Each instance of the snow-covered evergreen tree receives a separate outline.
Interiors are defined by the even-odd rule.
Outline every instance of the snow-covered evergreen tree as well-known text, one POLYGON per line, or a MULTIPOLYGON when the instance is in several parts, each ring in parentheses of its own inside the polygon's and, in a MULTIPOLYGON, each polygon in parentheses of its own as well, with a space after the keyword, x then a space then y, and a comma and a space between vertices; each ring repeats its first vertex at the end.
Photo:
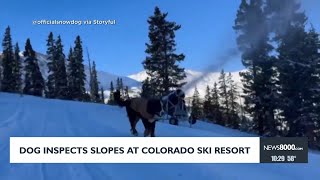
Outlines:
POLYGON ((70 47, 68 56, 67 60, 68 62, 67 67, 67 71, 68 87, 68 99, 73 99, 75 96, 74 92, 76 91, 76 83, 75 79, 76 75, 76 71, 74 69, 75 65, 75 61, 73 55, 73 51, 71 47, 70 47))
POLYGON ((129 99, 129 87, 127 86, 125 86, 124 93, 124 97, 125 99, 129 99))
POLYGON ((121 93, 121 87, 120 78, 118 77, 116 81, 116 90, 119 90, 121 93))
POLYGON ((55 98, 56 96, 55 92, 56 94, 55 85, 56 85, 55 78, 57 72, 56 53, 56 49, 54 37, 52 32, 50 32, 47 41, 47 59, 48 75, 46 83, 46 97, 49 98, 55 98))
POLYGON ((286 0, 279 2, 273 0, 268 3, 269 9, 273 16, 271 20, 277 21, 280 26, 274 26, 275 40, 278 44, 277 53, 278 51, 277 64, 277 68, 279 72, 279 82, 280 92, 279 105, 281 112, 282 120, 287 123, 289 130, 285 135, 294 137, 297 136, 305 136, 308 128, 308 125, 312 120, 313 113, 312 112, 313 107, 312 96, 312 92, 311 90, 314 84, 313 75, 313 59, 314 53, 310 53, 315 49, 310 49, 309 45, 308 34, 305 29, 305 24, 307 20, 305 13, 301 11, 299 2, 295 1, 286 0))
POLYGON ((122 78, 119 78, 119 85, 120 91, 122 96, 124 96, 124 87, 123 83, 122 78))
MULTIPOLYGON (((68 74, 69 86, 69 92, 73 100, 83 100, 88 101, 88 94, 86 94, 85 87, 86 75, 84 70, 84 66, 82 42, 80 36, 77 36, 75 41, 75 45, 72 52, 70 49, 69 56, 68 74)), ((89 101, 90 99, 90 94, 89 96, 89 101)))
POLYGON ((195 87, 194 93, 192 99, 191 115, 191 117, 195 118, 196 119, 202 118, 202 107, 199 93, 197 87, 195 87))
POLYGON ((5 92, 14 92, 15 90, 15 78, 13 73, 14 59, 14 55, 13 51, 12 40, 11 36, 10 27, 8 26, 5 31, 5 33, 2 44, 3 49, 2 60, 2 75, 1 90, 5 92))
POLYGON ((209 120, 213 120, 212 113, 212 101, 211 90, 209 86, 210 85, 207 85, 206 90, 206 91, 203 104, 203 111, 204 117, 208 119, 209 120))
POLYGON ((148 21, 149 25, 149 38, 150 42, 146 44, 147 48, 145 52, 149 55, 146 58, 143 62, 143 66, 150 78, 148 83, 151 92, 155 92, 151 95, 158 97, 166 95, 173 89, 181 87, 185 84, 183 81, 186 76, 184 70, 184 68, 180 68, 177 63, 182 62, 185 58, 184 54, 176 54, 175 31, 179 30, 182 27, 173 22, 166 20, 168 13, 162 13, 158 7, 155 7, 154 16, 149 17, 148 21))
POLYGON ((307 112, 306 116, 311 118, 305 118, 310 120, 304 123, 307 127, 306 137, 307 136, 312 147, 320 148, 320 42, 319 35, 313 26, 308 33, 305 44, 307 52, 306 53, 311 62, 310 66, 312 69, 312 75, 309 79, 310 83, 310 91, 311 95, 310 99, 305 98, 304 103, 304 111, 307 112))
POLYGON ((110 90, 109 88, 110 92, 109 99, 107 104, 112 105, 116 104, 115 103, 114 100, 114 98, 113 94, 115 90, 114 87, 112 80, 110 83, 110 90))
POLYGON ((230 127, 237 129, 239 128, 240 120, 239 113, 238 108, 239 110, 239 104, 237 101, 238 97, 238 93, 236 85, 232 78, 232 75, 229 71, 228 77, 227 75, 226 81, 228 88, 227 94, 230 111, 229 112, 229 120, 228 125, 229 123, 230 127))
POLYGON ((45 85, 45 81, 40 71, 37 58, 36 59, 36 54, 32 47, 29 37, 26 42, 24 54, 26 66, 25 64, 25 76, 24 80, 25 82, 25 86, 23 90, 24 95, 25 94, 37 96, 43 96, 45 85))
POLYGON ((77 35, 75 43, 74 52, 73 50, 75 60, 77 63, 78 74, 77 79, 77 85, 79 88, 78 93, 77 93, 80 98, 84 93, 85 95, 85 86, 86 76, 83 61, 84 63, 83 57, 83 53, 82 42, 79 35, 78 37, 77 35))
POLYGON ((276 123, 274 112, 276 108, 275 106, 276 98, 276 82, 274 82, 274 76, 276 75, 274 62, 274 58, 270 57, 269 54, 273 48, 269 42, 269 28, 266 15, 263 9, 264 5, 262 0, 254 0, 250 1, 242 0, 238 10, 233 29, 238 33, 237 42, 238 47, 242 54, 242 63, 247 69, 247 71, 239 73, 242 78, 245 104, 244 108, 251 117, 253 121, 253 131, 258 132, 259 135, 269 134, 274 135, 275 133, 273 129, 275 129, 276 123), (267 125, 271 130, 265 131, 267 125))
POLYGON ((142 90, 140 96, 141 94, 141 98, 142 97, 148 98, 153 97, 154 93, 153 92, 154 88, 152 88, 150 82, 150 78, 148 77, 143 81, 142 86, 142 90))
POLYGON ((228 90, 226 78, 226 74, 225 73, 222 69, 219 78, 219 83, 218 81, 219 86, 218 91, 220 99, 220 107, 223 113, 223 117, 224 125, 229 126, 230 108, 229 106, 230 102, 229 104, 228 90))
POLYGON ((22 64, 21 59, 19 53, 20 53, 20 49, 18 43, 16 43, 14 49, 14 56, 13 69, 14 83, 13 81, 14 92, 19 93, 21 93, 22 89, 22 64))
POLYGON ((215 81, 214 86, 211 91, 212 101, 211 111, 213 114, 213 121, 218 124, 223 125, 224 123, 223 119, 222 118, 222 113, 220 105, 220 99, 218 89, 218 85, 215 81))
MULTIPOLYGON (((314 141, 317 147, 320 148, 320 57, 318 57, 315 64, 317 64, 313 67, 315 67, 315 74, 318 78, 318 83, 316 83, 314 91, 315 109, 314 108, 317 118, 315 122, 315 137, 314 141)), ((319 53, 320 45, 320 38, 318 35, 319 39, 318 37, 319 42, 318 51, 319 53)))
POLYGON ((116 81, 116 90, 119 90, 120 92, 120 94, 122 97, 125 96, 125 91, 123 82, 122 78, 118 77, 116 81))
POLYGON ((100 94, 101 100, 100 100, 102 104, 105 104, 105 101, 104 90, 102 86, 100 88, 100 94))
POLYGON ((55 77, 54 75, 55 89, 54 87, 55 93, 55 97, 59 99, 68 99, 68 84, 66 67, 66 63, 65 56, 63 48, 62 41, 60 35, 57 38, 55 46, 56 47, 55 56, 56 70, 55 77))
POLYGON ((99 84, 97 74, 95 61, 93 61, 91 76, 92 79, 91 80, 90 90, 91 100, 94 102, 99 102, 100 98, 99 93, 99 84))

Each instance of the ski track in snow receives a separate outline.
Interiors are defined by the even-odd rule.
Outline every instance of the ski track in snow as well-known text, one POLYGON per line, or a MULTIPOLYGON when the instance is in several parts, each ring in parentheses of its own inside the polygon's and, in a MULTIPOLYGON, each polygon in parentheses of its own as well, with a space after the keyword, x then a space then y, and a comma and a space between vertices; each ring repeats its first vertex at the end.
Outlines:
MULTIPOLYGON (((309 153, 309 164, 98 164, 9 164, 9 137, 14 136, 29 136, 86 137, 127 137, 131 137, 129 123, 126 115, 125 108, 115 107, 90 103, 84 103, 56 100, 50 100, 36 97, 26 96, 21 97, 13 94, 0 93, 0 180, 8 180, 29 179, 36 180, 93 180, 104 179, 109 180, 132 179, 147 180, 154 179, 158 180, 183 179, 199 179, 203 180, 222 179, 288 179, 292 180, 297 179, 312 179, 319 174, 319 169, 320 155, 315 153, 309 153)), ((202 122, 198 122, 191 128, 186 124, 179 126, 173 126, 159 121, 156 128, 156 136, 179 137, 212 136, 216 137, 233 136, 254 136, 252 135, 223 127, 202 122)), ((140 120, 137 127, 141 138, 144 128, 140 120)))

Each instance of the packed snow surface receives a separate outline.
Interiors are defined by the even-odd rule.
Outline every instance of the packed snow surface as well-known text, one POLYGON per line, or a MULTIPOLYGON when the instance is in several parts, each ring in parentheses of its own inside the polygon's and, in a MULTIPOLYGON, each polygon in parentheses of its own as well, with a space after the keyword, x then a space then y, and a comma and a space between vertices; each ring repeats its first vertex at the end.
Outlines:
MULTIPOLYGON (((14 136, 37 136, 54 136, 59 137, 63 136, 78 137, 130 137, 129 124, 125 113, 125 109, 114 106, 58 100, 52 100, 29 96, 20 97, 19 95, 0 93, 0 180, 19 180, 23 179, 38 180, 119 180, 125 179, 138 180, 149 180, 153 179, 158 180, 196 179, 201 180, 239 179, 266 180, 286 179, 290 180, 301 179, 316 179, 319 175, 320 163, 320 155, 313 152, 309 153, 309 164, 9 164, 9 137, 14 136)), ((156 136, 174 137, 189 136, 224 137, 253 136, 245 133, 200 121, 191 128, 187 125, 177 126, 170 125, 164 122, 157 123, 156 132, 156 136)), ((143 129, 142 122, 138 122, 138 130, 142 135, 143 129)))

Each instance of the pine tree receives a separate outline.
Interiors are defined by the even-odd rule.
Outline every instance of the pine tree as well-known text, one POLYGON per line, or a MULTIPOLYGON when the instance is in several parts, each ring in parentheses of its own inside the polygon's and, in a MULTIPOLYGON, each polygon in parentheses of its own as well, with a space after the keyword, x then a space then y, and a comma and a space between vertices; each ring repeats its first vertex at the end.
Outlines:
POLYGON ((8 26, 5 31, 4 39, 3 40, 2 44, 3 48, 2 69, 2 74, 1 90, 5 92, 14 92, 15 90, 15 81, 13 71, 14 61, 14 57, 12 43, 11 35, 10 31, 10 27, 8 26))
POLYGON ((86 76, 83 61, 84 63, 83 56, 82 42, 79 35, 76 38, 74 50, 74 56, 77 63, 78 71, 77 82, 79 89, 78 93, 80 100, 82 94, 85 94, 85 86, 86 76))
POLYGON ((119 90, 121 93, 121 87, 120 78, 118 77, 116 81, 116 90, 119 90))
POLYGON ((14 92, 20 93, 22 91, 21 87, 22 89, 22 68, 21 59, 19 54, 20 50, 18 43, 16 43, 14 49, 14 59, 13 68, 14 84, 14 92))
POLYGON ((248 70, 239 74, 242 77, 245 109, 252 118, 253 122, 253 130, 257 132, 261 135, 269 134, 274 135, 275 133, 271 130, 265 131, 266 127, 270 129, 275 129, 276 123, 274 112, 276 108, 275 105, 277 95, 276 92, 276 82, 273 80, 276 74, 275 70, 274 59, 268 55, 273 49, 269 42, 269 27, 266 15, 263 11, 263 0, 253 0, 249 2, 242 0, 235 21, 234 30, 238 33, 237 42, 238 47, 242 54, 242 63, 248 70))
POLYGON ((121 96, 125 96, 125 91, 123 82, 122 78, 118 77, 116 81, 116 90, 119 90, 120 92, 120 94, 121 96))
MULTIPOLYGON (((315 140, 315 144, 319 149, 320 147, 320 57, 318 57, 316 62, 314 63, 317 64, 313 67, 315 67, 315 73, 318 78, 318 80, 315 86, 314 93, 315 91, 314 96, 315 108, 315 113, 317 117, 315 121, 315 129, 314 134, 315 132, 315 137, 314 142, 315 140)), ((320 38, 318 38, 318 51, 320 48, 320 38)))
POLYGON ((100 91, 101 103, 104 104, 105 104, 105 100, 104 91, 103 87, 101 85, 100 91))
POLYGON ((77 36, 75 41, 75 45, 72 52, 70 49, 69 58, 69 63, 68 70, 69 78, 68 78, 70 82, 69 83, 70 94, 73 100, 83 100, 88 101, 88 98, 85 90, 85 86, 86 76, 83 61, 83 55, 82 42, 80 38, 80 36, 77 36))
POLYGON ((193 96, 192 101, 191 118, 192 117, 196 119, 202 118, 202 110, 200 98, 199 93, 197 88, 196 86, 194 92, 193 96))
POLYGON ((180 68, 177 63, 182 62, 185 58, 185 54, 176 54, 175 31, 179 30, 182 27, 174 22, 171 22, 166 20, 168 13, 162 13, 158 7, 155 7, 154 16, 149 17, 148 21, 149 25, 149 38, 150 42, 146 44, 147 48, 145 52, 149 55, 146 58, 143 62, 143 66, 147 73, 150 78, 148 82, 149 86, 155 97, 159 97, 167 94, 173 89, 182 87, 186 82, 182 82, 186 76, 184 70, 184 68, 180 68))
POLYGON ((25 86, 23 90, 24 95, 25 94, 37 96, 43 96, 43 92, 45 87, 45 82, 40 71, 37 58, 36 59, 36 54, 32 47, 31 43, 29 37, 26 42, 24 54, 26 66, 25 64, 25 79, 24 77, 25 82, 25 86))
POLYGON ((76 95, 75 96, 76 88, 76 79, 75 60, 73 55, 73 51, 71 47, 70 46, 68 57, 67 75, 68 83, 68 99, 74 99, 76 95))
POLYGON ((55 56, 56 70, 55 77, 54 75, 55 89, 55 97, 61 99, 68 99, 68 84, 66 68, 65 55, 63 52, 64 51, 63 48, 62 41, 60 35, 57 38, 57 40, 55 45, 56 49, 55 56))
POLYGON ((125 99, 129 99, 129 88, 130 87, 126 86, 124 91, 124 95, 125 99))
POLYGON ((90 58, 88 49, 87 48, 87 52, 89 67, 89 81, 90 97, 92 102, 95 102, 96 100, 95 95, 96 97, 96 90, 95 86, 96 87, 94 83, 93 73, 92 71, 91 60, 90 58))
POLYGON ((226 80, 227 84, 227 85, 229 88, 227 92, 228 95, 227 95, 230 108, 229 118, 229 123, 231 127, 237 129, 239 128, 240 120, 238 109, 239 109, 239 105, 237 101, 238 97, 238 94, 236 85, 232 78, 232 75, 229 71, 229 73, 226 80))
POLYGON ((142 88, 141 97, 150 98, 154 96, 153 90, 155 89, 153 87, 152 89, 150 82, 150 78, 148 77, 143 81, 142 86, 142 88))
POLYGON ((99 94, 99 85, 97 76, 96 65, 94 60, 93 62, 91 75, 92 81, 91 79, 90 90, 91 100, 94 102, 99 102, 100 97, 99 94))
POLYGON ((306 53, 311 61, 312 75, 309 79, 311 87, 310 92, 311 98, 304 98, 304 107, 305 117, 310 117, 306 119, 305 124, 307 128, 306 136, 308 137, 311 147, 316 148, 320 148, 320 52, 320 43, 319 34, 315 30, 313 26, 310 30, 307 35, 305 46, 306 46, 306 53))
POLYGON ((226 74, 225 73, 222 69, 219 78, 219 88, 218 90, 221 102, 220 105, 222 111, 224 116, 223 117, 224 125, 229 126, 230 124, 229 120, 230 114, 229 99, 228 95, 227 90, 226 74))
POLYGON ((222 119, 222 114, 220 105, 219 101, 220 101, 218 90, 218 86, 216 82, 215 81, 213 89, 211 90, 212 102, 211 111, 213 114, 213 121, 218 124, 223 125, 224 125, 224 121, 222 119))
POLYGON ((112 105, 114 105, 115 102, 114 101, 113 92, 114 94, 114 86, 112 80, 110 83, 110 92, 109 99, 107 104, 112 105))
POLYGON ((212 114, 211 110, 212 106, 212 100, 210 87, 207 84, 206 91, 203 104, 203 109, 204 117, 208 119, 209 120, 213 120, 212 118, 212 114))
POLYGON ((313 79, 313 54, 310 52, 315 50, 308 47, 308 34, 305 29, 305 24, 307 20, 305 13, 300 11, 301 4, 296 1, 285 0, 280 3, 273 0, 268 1, 268 9, 273 16, 271 18, 274 20, 278 20, 278 26, 274 26, 273 30, 275 34, 275 41, 278 45, 277 51, 278 55, 277 60, 277 68, 279 72, 279 84, 280 90, 279 107, 281 110, 281 116, 289 128, 288 133, 284 133, 284 135, 292 137, 301 136, 305 136, 308 130, 308 123, 312 122, 313 115, 312 111, 313 107, 312 96, 312 88, 314 84, 313 79))
POLYGON ((47 59, 48 75, 46 85, 46 97, 49 98, 55 98, 56 96, 56 92, 55 87, 56 85, 55 78, 57 71, 56 49, 54 37, 52 32, 50 32, 47 41, 47 59))
POLYGON ((121 77, 119 80, 120 91, 122 96, 125 96, 124 87, 123 81, 121 77))

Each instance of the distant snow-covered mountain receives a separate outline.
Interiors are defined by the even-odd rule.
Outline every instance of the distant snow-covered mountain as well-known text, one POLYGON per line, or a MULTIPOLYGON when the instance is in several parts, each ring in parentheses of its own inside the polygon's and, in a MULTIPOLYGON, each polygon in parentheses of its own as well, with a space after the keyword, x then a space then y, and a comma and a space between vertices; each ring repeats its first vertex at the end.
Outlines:
MULTIPOLYGON (((107 73, 109 72, 99 71, 97 70, 98 81, 100 82, 100 86, 101 86, 106 90, 110 88, 110 82, 113 81, 115 86, 117 78, 122 78, 123 82, 124 85, 129 87, 130 89, 133 88, 140 87, 141 85, 141 83, 140 82, 125 76, 120 76, 115 74, 107 73)), ((36 52, 36 57, 37 57, 40 70, 44 79, 47 79, 48 75, 47 59, 47 55, 46 55, 36 52)), ((87 65, 85 65, 85 73, 87 77, 86 84, 86 89, 89 90, 89 66, 87 65)), ((24 59, 22 52, 20 52, 20 58, 21 56, 23 67, 24 65, 24 59)), ((1 57, 1 53, 0 55, 1 57)))
MULTIPOLYGON (((127 76, 121 76, 103 71, 97 71, 98 75, 98 80, 100 84, 104 89, 104 93, 106 101, 109 99, 110 92, 109 90, 110 86, 110 82, 113 81, 115 86, 117 78, 122 78, 124 85, 129 87, 129 93, 130 97, 139 96, 141 89, 142 81, 146 79, 147 75, 145 71, 138 72, 138 73, 127 76)), ((191 70, 186 70, 186 78, 184 81, 188 83, 182 88, 186 93, 186 97, 192 97, 194 92, 194 88, 197 87, 198 91, 199 91, 200 97, 204 97, 207 85, 213 87, 214 83, 217 82, 221 72, 211 72, 207 73, 191 70)), ((43 54, 37 52, 36 55, 39 64, 40 70, 44 78, 47 79, 48 75, 47 56, 43 54)), ((241 94, 242 86, 241 79, 239 75, 240 71, 231 72, 234 81, 237 85, 241 94)), ((89 90, 89 67, 85 64, 85 72, 87 76, 86 89, 89 90)), ((23 61, 25 59, 21 52, 20 54, 23 61)))
MULTIPOLYGON (((189 70, 185 70, 186 74, 186 78, 184 81, 188 83, 184 86, 190 88, 182 88, 186 93, 186 97, 190 97, 193 95, 195 87, 197 87, 198 91, 199 91, 200 97, 204 98, 207 85, 208 85, 212 88, 215 82, 219 83, 218 82, 218 79, 220 75, 220 72, 212 72, 206 73, 197 71, 189 70)), ((134 74, 128 76, 128 77, 137 81, 141 82, 147 78, 148 76, 145 71, 141 71, 141 72, 134 74)), ((242 72, 240 71, 234 71, 236 72, 231 72, 232 76, 232 78, 238 87, 240 93, 242 89, 241 76, 240 78, 239 72, 242 72)), ((225 72, 228 73, 230 72, 225 72)))

